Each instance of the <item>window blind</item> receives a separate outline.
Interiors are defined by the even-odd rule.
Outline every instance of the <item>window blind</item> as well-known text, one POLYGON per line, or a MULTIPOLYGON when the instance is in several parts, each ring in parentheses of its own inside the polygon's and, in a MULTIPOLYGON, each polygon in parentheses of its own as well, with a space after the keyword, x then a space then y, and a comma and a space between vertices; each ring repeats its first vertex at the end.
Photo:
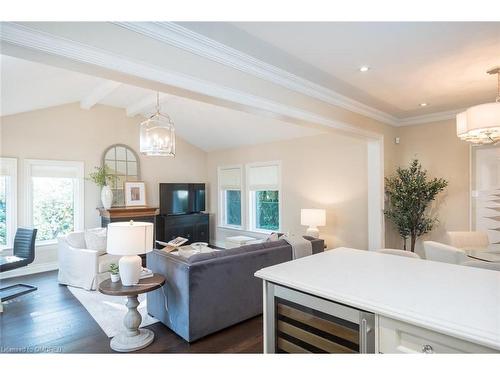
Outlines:
POLYGON ((231 168, 221 168, 219 171, 219 185, 221 190, 241 190, 241 167, 233 167, 231 168))
POLYGON ((0 175, 3 176, 15 176, 16 173, 17 159, 13 158, 0 158, 0 175))
POLYGON ((279 165, 276 164, 272 165, 253 165, 249 167, 248 172, 248 186, 249 190, 279 190, 280 173, 279 169, 279 165))
POLYGON ((67 178, 74 178, 74 179, 83 177, 81 174, 81 169, 74 165, 54 164, 50 164, 34 163, 30 165, 30 177, 44 177, 67 178))

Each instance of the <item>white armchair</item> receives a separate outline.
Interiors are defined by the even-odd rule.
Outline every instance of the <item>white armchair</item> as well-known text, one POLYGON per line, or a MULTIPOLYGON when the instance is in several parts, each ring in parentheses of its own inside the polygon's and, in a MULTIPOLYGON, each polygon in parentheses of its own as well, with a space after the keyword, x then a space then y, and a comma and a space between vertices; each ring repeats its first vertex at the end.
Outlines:
POLYGON ((461 249, 467 248, 468 249, 474 249, 478 250, 482 249, 486 250, 490 244, 489 241, 488 235, 486 232, 476 231, 447 231, 447 243, 452 246, 461 249))
POLYGON ((500 271, 500 263, 495 262, 491 262, 481 261, 472 260, 470 261, 464 262, 462 265, 466 266, 479 268, 492 270, 496 271, 500 271))
POLYGON ((467 255, 463 250, 444 244, 433 241, 424 241, 423 244, 425 252, 425 258, 428 260, 448 263, 457 264, 462 264, 468 261, 469 259, 467 255))
POLYGON ((92 290, 96 289, 100 282, 110 277, 109 271, 109 266, 113 263, 118 263, 120 257, 111 255, 102 250, 96 250, 88 249, 85 240, 85 232, 73 232, 58 238, 58 257, 59 265, 58 282, 61 284, 92 290))

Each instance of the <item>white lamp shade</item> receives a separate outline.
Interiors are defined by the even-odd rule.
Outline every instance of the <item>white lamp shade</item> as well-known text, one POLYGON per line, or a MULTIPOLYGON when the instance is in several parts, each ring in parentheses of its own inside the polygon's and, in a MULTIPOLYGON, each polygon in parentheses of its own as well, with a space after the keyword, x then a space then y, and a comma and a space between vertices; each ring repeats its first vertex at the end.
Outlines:
POLYGON ((457 137, 470 142, 482 144, 493 143, 500 139, 500 105, 499 101, 494 103, 487 103, 471 107, 456 116, 457 137))
POLYGON ((108 224, 107 231, 107 253, 114 255, 119 255, 126 256, 142 254, 151 251, 153 247, 153 224, 144 222, 117 222, 108 224))
POLYGON ((456 120, 457 136, 459 136, 459 137, 467 133, 467 115, 465 111, 458 114, 457 113, 456 120))
POLYGON ((466 111, 467 117, 467 129, 469 132, 475 130, 493 128, 500 128, 500 102, 496 103, 488 103, 475 106, 471 107, 466 111))
POLYGON ((313 226, 313 227, 326 225, 326 211, 323 209, 301 209, 301 225, 313 226))

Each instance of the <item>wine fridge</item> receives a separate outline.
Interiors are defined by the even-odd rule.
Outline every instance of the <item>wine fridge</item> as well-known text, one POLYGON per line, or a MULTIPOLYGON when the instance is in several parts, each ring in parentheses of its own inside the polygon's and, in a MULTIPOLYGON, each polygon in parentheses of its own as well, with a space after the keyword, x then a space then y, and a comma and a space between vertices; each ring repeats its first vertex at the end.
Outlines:
POLYGON ((269 282, 264 282, 264 352, 269 353, 375 353, 375 318, 373 313, 357 309, 353 307, 317 297, 269 282))

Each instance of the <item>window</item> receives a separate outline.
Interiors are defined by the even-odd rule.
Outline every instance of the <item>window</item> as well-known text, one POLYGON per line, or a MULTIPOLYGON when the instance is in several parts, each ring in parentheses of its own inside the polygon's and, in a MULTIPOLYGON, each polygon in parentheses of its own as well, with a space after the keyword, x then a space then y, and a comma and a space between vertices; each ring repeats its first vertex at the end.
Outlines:
POLYGON ((259 231, 280 231, 280 164, 276 162, 258 163, 247 165, 247 188, 249 196, 249 216, 250 230, 259 231))
POLYGON ((27 194, 27 221, 29 225, 37 228, 37 242, 53 241, 59 236, 77 230, 83 229, 83 199, 84 195, 83 182, 84 167, 82 162, 56 161, 32 160, 26 160, 26 180, 28 185, 27 194))
POLYGON ((255 191, 255 211, 256 215, 255 220, 255 225, 256 229, 269 230, 275 231, 279 229, 279 190, 264 190, 262 191, 255 191))
POLYGON ((281 227, 280 223, 281 213, 280 201, 281 197, 280 188, 280 162, 267 162, 263 163, 246 164, 246 177, 243 183, 242 178, 243 166, 218 167, 219 190, 220 226, 250 231, 267 232, 279 231, 281 227))
POLYGON ((17 210, 17 201, 16 197, 17 187, 17 159, 13 158, 0 158, 0 249, 10 247, 12 246, 17 224, 16 216, 17 210))
POLYGON ((229 227, 242 228, 241 180, 241 173, 242 169, 240 165, 233 167, 229 167, 219 168, 218 174, 219 180, 220 208, 221 216, 220 225, 229 227))
POLYGON ((237 226, 241 226, 241 190, 225 190, 226 198, 226 224, 231 225, 237 226))

